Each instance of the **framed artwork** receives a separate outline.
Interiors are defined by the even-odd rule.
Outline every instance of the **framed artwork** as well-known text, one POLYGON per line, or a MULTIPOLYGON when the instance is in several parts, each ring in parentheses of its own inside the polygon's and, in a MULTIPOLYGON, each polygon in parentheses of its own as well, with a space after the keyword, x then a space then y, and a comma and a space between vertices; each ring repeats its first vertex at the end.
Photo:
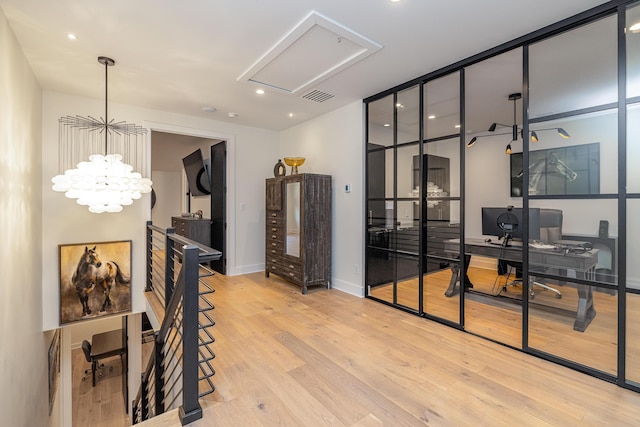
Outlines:
POLYGON ((59 277, 60 299, 60 323, 64 324, 104 316, 131 311, 131 294, 130 283, 131 261, 131 241, 119 241, 59 245, 59 277))
MULTIPOLYGON (((531 151, 529 153, 529 176, 528 195, 557 195, 600 194, 600 158, 599 143, 586 144, 531 151)), ((511 190, 511 197, 523 197, 523 153, 511 153, 510 158, 511 190)))
POLYGON ((52 413, 53 405, 58 385, 58 380, 60 369, 60 329, 57 329, 54 334, 51 344, 48 351, 48 367, 49 403, 49 417, 52 413))

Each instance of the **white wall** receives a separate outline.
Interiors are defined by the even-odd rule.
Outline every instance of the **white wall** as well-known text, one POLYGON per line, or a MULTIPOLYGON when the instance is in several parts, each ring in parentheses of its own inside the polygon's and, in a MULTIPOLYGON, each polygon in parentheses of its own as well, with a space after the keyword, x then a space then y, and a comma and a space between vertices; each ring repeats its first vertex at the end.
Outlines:
MULTIPOLYGON (((503 150, 510 139, 509 134, 501 137, 480 138, 473 147, 466 149, 466 166, 465 171, 466 185, 465 194, 466 234, 470 237, 481 237, 481 206, 522 206, 522 198, 510 198, 510 160, 503 150)), ((571 139, 562 139, 554 131, 539 132, 540 143, 530 143, 530 150, 535 150, 595 143, 599 143, 600 153, 600 193, 617 193, 617 174, 618 168, 617 145, 617 115, 598 113, 585 118, 552 122, 544 127, 558 126, 563 128, 571 135, 571 139)), ((531 201, 529 206, 534 207, 556 208, 563 210, 563 234, 574 234, 597 235, 599 222, 602 218, 610 223, 609 236, 618 236, 617 217, 617 201, 612 200, 553 200, 531 201)), ((513 146, 515 152, 522 151, 522 142, 520 138, 513 146)))
MULTIPOLYGON (((42 213, 42 242, 36 245, 30 244, 29 249, 40 247, 42 251, 35 260, 42 259, 41 293, 46 305, 36 310, 43 315, 37 318, 42 329, 49 330, 59 327, 58 305, 59 301, 57 248, 59 244, 124 240, 132 240, 132 270, 131 275, 132 313, 143 312, 146 307, 143 292, 145 281, 145 223, 150 217, 150 195, 148 194, 118 214, 92 214, 85 208, 51 189, 50 179, 58 173, 58 118, 67 115, 90 115, 98 118, 103 112, 105 100, 84 98, 44 91, 42 98, 42 142, 41 146, 42 176, 37 178, 42 188, 42 204, 33 204, 38 208, 44 206, 42 213)), ((109 109, 112 117, 156 130, 231 140, 231 160, 237 154, 242 161, 228 163, 228 184, 236 190, 228 195, 229 240, 228 269, 230 275, 260 270, 264 263, 264 199, 263 178, 269 174, 273 165, 264 161, 278 144, 278 136, 276 132, 111 103, 109 109), (244 200, 246 210, 236 218, 235 199, 244 200)), ((70 353, 80 334, 84 336, 103 329, 102 321, 89 321, 80 333, 70 334, 71 330, 63 331, 63 365, 61 376, 63 393, 71 397, 71 372, 70 353)), ((130 393, 135 393, 139 384, 141 366, 138 347, 131 347, 129 362, 130 393)), ((71 425, 71 403, 69 398, 62 408, 64 425, 71 425)), ((139 316, 133 316, 132 335, 139 331, 139 316)), ((139 172, 148 177, 152 165, 148 164, 139 172)), ((149 133, 146 143, 149 149, 151 138, 149 133)), ((133 345, 140 340, 132 340, 133 345)))
MULTIPOLYGON (((279 157, 298 156, 306 158, 305 164, 298 169, 300 173, 312 173, 332 175, 332 287, 359 296, 364 295, 363 274, 363 249, 364 187, 363 105, 360 100, 347 106, 282 132, 279 154, 272 154, 271 169, 279 157), (345 184, 351 184, 351 193, 345 193, 345 184)), ((288 167, 287 174, 291 173, 288 167)))
POLYGON ((3 426, 59 426, 62 394, 58 385, 52 417, 48 412, 48 349, 54 332, 42 333, 41 258, 41 208, 41 90, 7 23, 4 13, 0 10, 0 132, 0 232, 5 243, 1 248, 2 282, 0 289, 0 341, 2 345, 0 360, 0 412, 3 426))

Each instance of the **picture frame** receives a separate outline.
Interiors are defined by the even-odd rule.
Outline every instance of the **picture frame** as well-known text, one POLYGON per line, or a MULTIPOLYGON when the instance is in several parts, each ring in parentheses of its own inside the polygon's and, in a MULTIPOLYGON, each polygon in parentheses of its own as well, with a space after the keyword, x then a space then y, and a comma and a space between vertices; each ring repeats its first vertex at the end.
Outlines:
POLYGON ((118 241, 82 243, 58 245, 59 249, 59 284, 60 298, 59 309, 61 325, 75 322, 127 312, 131 312, 131 240, 118 241))
MULTIPOLYGON (((600 157, 599 142, 586 144, 576 145, 539 150, 533 150, 529 152, 529 195, 561 195, 600 194, 600 157)), ((523 197, 523 152, 510 154, 510 197, 523 197)))
POLYGON ((51 416, 58 386, 58 379, 60 371, 60 329, 57 329, 54 333, 48 352, 48 375, 49 397, 49 416, 51 416))

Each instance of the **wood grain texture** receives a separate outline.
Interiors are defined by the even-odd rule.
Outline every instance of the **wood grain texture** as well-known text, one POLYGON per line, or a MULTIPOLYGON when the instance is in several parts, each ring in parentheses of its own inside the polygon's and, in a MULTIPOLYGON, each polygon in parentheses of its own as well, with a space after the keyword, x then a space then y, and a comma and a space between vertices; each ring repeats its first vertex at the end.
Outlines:
MULTIPOLYGON (((215 305, 215 392, 201 400, 205 417, 190 426, 376 426, 636 426, 640 416, 640 395, 612 384, 431 321, 403 312, 368 299, 357 298, 339 291, 316 289, 303 296, 299 287, 276 276, 266 279, 261 272, 229 278, 219 274, 209 278, 217 292, 209 296, 215 305)), ((145 422, 141 426, 179 426, 177 412, 172 412, 145 422)))
POLYGON ((330 287, 331 269, 331 176, 315 174, 297 174, 280 178, 270 178, 266 180, 265 189, 266 204, 265 265, 265 273, 266 277, 273 273, 301 286, 304 294, 310 286, 321 286, 330 287), (286 247, 294 242, 287 234, 287 221, 292 219, 287 217, 287 185, 291 183, 300 183, 300 205, 298 210, 300 217, 300 235, 295 237, 299 242, 300 253, 298 257, 287 254, 286 247))
MULTIPOLYGON (((276 276, 267 279, 260 273, 233 278, 217 275, 211 278, 216 291, 211 297, 215 305, 216 392, 203 401, 204 418, 191 425, 196 426, 468 426, 569 426, 635 426, 640 418, 640 395, 617 386, 428 320, 417 317, 367 299, 357 298, 335 290, 312 290, 306 295, 300 294, 299 287, 276 276)), ((177 415, 172 425, 169 415, 145 422, 144 426, 178 426, 177 415)))

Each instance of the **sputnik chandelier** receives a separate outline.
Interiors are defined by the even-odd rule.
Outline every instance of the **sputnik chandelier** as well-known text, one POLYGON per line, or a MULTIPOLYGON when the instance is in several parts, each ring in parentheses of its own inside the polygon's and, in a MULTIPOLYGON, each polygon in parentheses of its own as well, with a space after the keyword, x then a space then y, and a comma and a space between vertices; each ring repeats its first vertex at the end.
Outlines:
POLYGON ((97 61, 105 67, 105 116, 99 120, 90 116, 67 116, 59 118, 59 170, 65 172, 52 178, 53 190, 65 193, 66 197, 76 199, 78 204, 88 206, 90 213, 121 212, 123 207, 132 204, 133 200, 140 199, 142 194, 150 192, 152 183, 150 179, 142 177, 139 172, 134 172, 134 167, 129 163, 133 162, 139 171, 146 163, 144 136, 147 132, 146 128, 124 122, 116 122, 108 119, 108 67, 115 65, 115 60, 100 55, 97 61))
MULTIPOLYGON (((517 118, 516 113, 516 102, 522 97, 522 93, 513 93, 508 96, 509 101, 513 101, 513 124, 509 125, 493 122, 487 130, 492 134, 474 136, 467 144, 468 148, 472 147, 479 138, 490 136, 495 136, 508 134, 512 134, 512 140, 507 145, 505 151, 507 155, 511 154, 512 148, 511 143, 517 141, 518 137, 519 136, 523 137, 523 129, 518 127, 516 122, 517 118), (511 128, 511 132, 501 133, 493 133, 498 126, 511 128)), ((563 128, 548 128, 546 129, 538 129, 535 131, 530 131, 531 137, 531 141, 535 143, 539 141, 537 133, 545 131, 554 130, 563 138, 567 139, 571 137, 563 128)))

